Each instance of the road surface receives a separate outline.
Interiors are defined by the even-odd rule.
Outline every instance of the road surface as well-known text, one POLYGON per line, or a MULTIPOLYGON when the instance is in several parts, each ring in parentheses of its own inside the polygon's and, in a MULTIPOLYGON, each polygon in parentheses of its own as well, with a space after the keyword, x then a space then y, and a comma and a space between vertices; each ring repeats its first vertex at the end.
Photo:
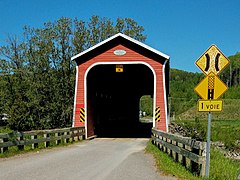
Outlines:
POLYGON ((47 150, 43 150, 38 153, 31 153, 4 159, 0 159, 0 179, 3 180, 60 180, 134 180, 170 180, 175 178, 171 177, 161 176, 154 165, 154 160, 152 156, 143 152, 149 139, 130 139, 126 138, 118 139, 113 138, 107 139, 101 138, 103 139, 97 139, 76 143, 67 147, 63 147, 47 150))

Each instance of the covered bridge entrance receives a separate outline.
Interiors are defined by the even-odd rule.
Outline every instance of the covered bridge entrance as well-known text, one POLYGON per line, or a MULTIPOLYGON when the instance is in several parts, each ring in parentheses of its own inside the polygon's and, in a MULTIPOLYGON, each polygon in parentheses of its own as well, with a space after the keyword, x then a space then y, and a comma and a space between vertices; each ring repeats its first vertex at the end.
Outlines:
POLYGON ((169 86, 169 56, 166 55, 150 47, 123 34, 120 33, 113 36, 85 51, 73 57, 77 64, 76 74, 75 95, 73 118, 73 127, 85 126, 87 137, 95 135, 103 137, 150 137, 151 128, 155 127, 164 131, 168 131, 167 125, 168 123, 168 117, 167 98, 169 86), (141 123, 139 120, 139 106, 140 98, 144 95, 150 95, 153 99, 153 123, 141 123))

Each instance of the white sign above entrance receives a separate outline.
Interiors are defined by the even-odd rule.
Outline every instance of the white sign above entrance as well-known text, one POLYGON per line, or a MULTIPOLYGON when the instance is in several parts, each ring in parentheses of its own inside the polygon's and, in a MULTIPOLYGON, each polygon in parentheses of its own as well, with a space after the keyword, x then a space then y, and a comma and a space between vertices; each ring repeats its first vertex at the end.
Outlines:
POLYGON ((126 51, 124 50, 122 50, 118 49, 120 50, 116 50, 115 49, 114 54, 118 56, 122 56, 126 54, 126 51))

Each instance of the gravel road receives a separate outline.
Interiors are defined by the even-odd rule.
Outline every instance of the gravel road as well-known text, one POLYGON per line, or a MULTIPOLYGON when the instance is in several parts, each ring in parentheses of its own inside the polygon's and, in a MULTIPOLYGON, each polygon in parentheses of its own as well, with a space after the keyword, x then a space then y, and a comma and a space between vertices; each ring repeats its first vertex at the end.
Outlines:
POLYGON ((132 139, 124 138, 120 139, 110 138, 106 139, 102 138, 98 138, 93 140, 76 143, 67 147, 56 148, 48 150, 44 150, 37 153, 31 153, 4 159, 0 159, 0 179, 3 180, 59 180, 126 180, 171 180, 176 178, 172 177, 162 176, 156 169, 154 165, 154 160, 152 156, 143 152, 149 139, 132 139))

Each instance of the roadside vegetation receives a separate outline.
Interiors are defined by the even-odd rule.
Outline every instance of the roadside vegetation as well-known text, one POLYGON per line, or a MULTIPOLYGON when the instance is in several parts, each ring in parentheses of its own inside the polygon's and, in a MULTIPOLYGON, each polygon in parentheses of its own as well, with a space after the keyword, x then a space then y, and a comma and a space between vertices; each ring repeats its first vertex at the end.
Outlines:
POLYGON ((9 128, 10 127, 2 126, 4 127, 0 127, 0 133, 10 133, 14 131, 9 128))
MULTIPOLYGON (((223 111, 216 113, 212 113, 211 134, 211 141, 220 141, 224 143, 226 148, 230 150, 240 150, 240 145, 238 141, 240 140, 240 110, 239 106, 240 102, 240 99, 223 99, 223 111)), ((188 130, 188 136, 192 137, 197 139, 206 141, 207 123, 207 113, 197 112, 196 107, 193 107, 183 113, 178 115, 173 123, 175 123, 183 127, 188 130)))
POLYGON ((145 95, 141 97, 139 103, 139 108, 141 111, 146 113, 145 116, 146 117, 151 117, 152 119, 153 115, 153 98, 149 95, 145 95))
MULTIPOLYGON (((191 180, 195 180, 206 179, 203 177, 199 177, 193 174, 189 171, 183 166, 179 163, 175 161, 167 154, 161 151, 154 145, 153 145, 150 140, 146 148, 146 152, 153 154, 154 157, 156 161, 156 165, 160 172, 165 175, 171 175, 184 180, 186 179, 191 180)), ((211 150, 210 172, 210 176, 209 180, 232 180, 236 179, 240 169, 240 161, 229 159, 225 157, 224 156, 220 151, 213 148, 211 150)))
MULTIPOLYGON (((223 142, 226 148, 230 150, 240 150, 240 145, 237 140, 240 140, 240 120, 212 120, 211 127, 211 141, 215 142, 218 141, 223 142)), ((197 139, 197 140, 206 141, 207 137, 207 119, 205 120, 179 120, 174 123, 176 123, 185 129, 186 129, 187 136, 197 139)))

